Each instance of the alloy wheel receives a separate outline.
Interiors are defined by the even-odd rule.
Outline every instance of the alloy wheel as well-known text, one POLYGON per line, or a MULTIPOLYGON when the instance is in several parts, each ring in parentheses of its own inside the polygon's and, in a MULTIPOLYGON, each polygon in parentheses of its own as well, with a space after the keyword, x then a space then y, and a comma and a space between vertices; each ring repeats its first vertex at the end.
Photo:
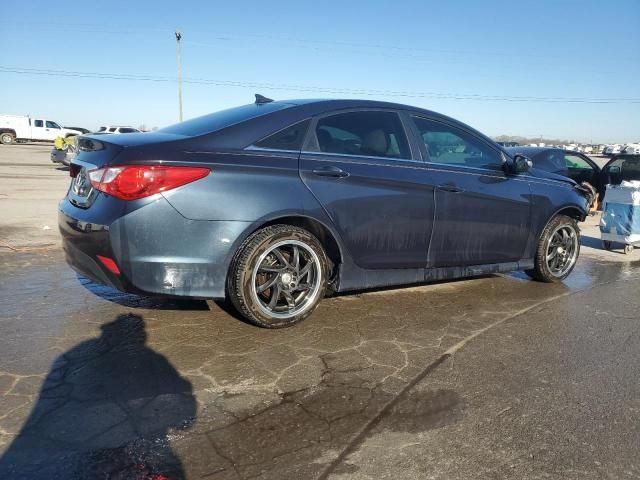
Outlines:
POLYGON ((547 266, 552 275, 556 277, 561 277, 571 269, 577 260, 578 246, 578 235, 572 225, 562 224, 557 227, 550 236, 547 245, 545 253, 547 266))
POLYGON ((303 242, 296 240, 284 240, 273 245, 258 258, 252 273, 251 294, 259 309, 265 314, 273 318, 284 319, 297 316, 303 313, 314 304, 322 285, 322 269, 320 261, 315 251, 303 242))

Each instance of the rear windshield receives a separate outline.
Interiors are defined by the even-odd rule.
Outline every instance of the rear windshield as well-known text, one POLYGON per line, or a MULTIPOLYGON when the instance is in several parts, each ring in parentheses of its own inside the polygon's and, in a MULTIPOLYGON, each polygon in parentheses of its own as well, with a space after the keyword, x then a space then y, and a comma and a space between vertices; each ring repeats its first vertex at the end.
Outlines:
POLYGON ((256 117, 287 108, 293 106, 290 104, 276 102, 261 105, 251 104, 224 110, 192 119, 160 129, 160 132, 189 136, 197 136, 213 132, 221 129, 256 117))

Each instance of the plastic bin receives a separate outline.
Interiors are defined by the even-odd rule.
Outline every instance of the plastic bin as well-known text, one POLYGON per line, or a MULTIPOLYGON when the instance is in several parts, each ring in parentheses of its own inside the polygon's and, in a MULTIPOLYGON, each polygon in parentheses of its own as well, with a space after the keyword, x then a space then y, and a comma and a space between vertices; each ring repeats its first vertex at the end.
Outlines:
POLYGON ((625 253, 630 253, 634 247, 640 245, 640 181, 624 181, 619 185, 607 185, 603 206, 603 211, 600 223, 601 238, 605 249, 610 250, 613 242, 625 244, 625 253))

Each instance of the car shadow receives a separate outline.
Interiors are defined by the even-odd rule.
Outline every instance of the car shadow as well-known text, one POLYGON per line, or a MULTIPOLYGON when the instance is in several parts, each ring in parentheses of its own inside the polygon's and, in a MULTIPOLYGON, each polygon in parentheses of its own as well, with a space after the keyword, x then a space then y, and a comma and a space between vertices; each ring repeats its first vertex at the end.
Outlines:
POLYGON ((79 282, 86 289, 93 294, 103 299, 116 304, 130 308, 138 308, 164 310, 190 310, 197 311, 210 310, 206 300, 157 296, 150 296, 140 295, 122 292, 114 288, 96 283, 80 274, 76 274, 79 282))
POLYGON ((145 322, 141 316, 129 314, 120 316, 101 327, 100 337, 84 341, 61 355, 53 363, 30 414, 20 431, 0 459, 0 478, 23 478, 32 480, 61 478, 183 479, 184 475, 181 459, 172 451, 166 436, 172 430, 189 428, 198 413, 191 383, 180 375, 167 359, 146 345, 145 322))

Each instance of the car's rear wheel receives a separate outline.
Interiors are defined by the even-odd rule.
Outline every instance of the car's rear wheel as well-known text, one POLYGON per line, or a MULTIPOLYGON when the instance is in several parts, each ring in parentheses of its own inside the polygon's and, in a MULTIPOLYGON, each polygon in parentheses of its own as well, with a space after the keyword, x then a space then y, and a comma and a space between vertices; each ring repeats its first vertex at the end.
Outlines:
POLYGON ((228 296, 235 307, 246 319, 259 326, 269 328, 280 328, 290 326, 305 319, 314 311, 326 290, 328 274, 328 260, 323 247, 316 237, 304 229, 288 225, 273 225, 265 228, 251 235, 238 250, 231 265, 227 284, 228 296))
POLYGON ((535 259, 534 269, 526 271, 528 275, 537 280, 550 283, 562 281, 571 273, 578 259, 580 248, 580 233, 577 223, 573 218, 563 215, 558 215, 549 222, 539 239, 535 259))
POLYGON ((0 134, 0 143, 7 145, 12 144, 15 142, 15 138, 13 134, 9 132, 4 132, 0 134))

